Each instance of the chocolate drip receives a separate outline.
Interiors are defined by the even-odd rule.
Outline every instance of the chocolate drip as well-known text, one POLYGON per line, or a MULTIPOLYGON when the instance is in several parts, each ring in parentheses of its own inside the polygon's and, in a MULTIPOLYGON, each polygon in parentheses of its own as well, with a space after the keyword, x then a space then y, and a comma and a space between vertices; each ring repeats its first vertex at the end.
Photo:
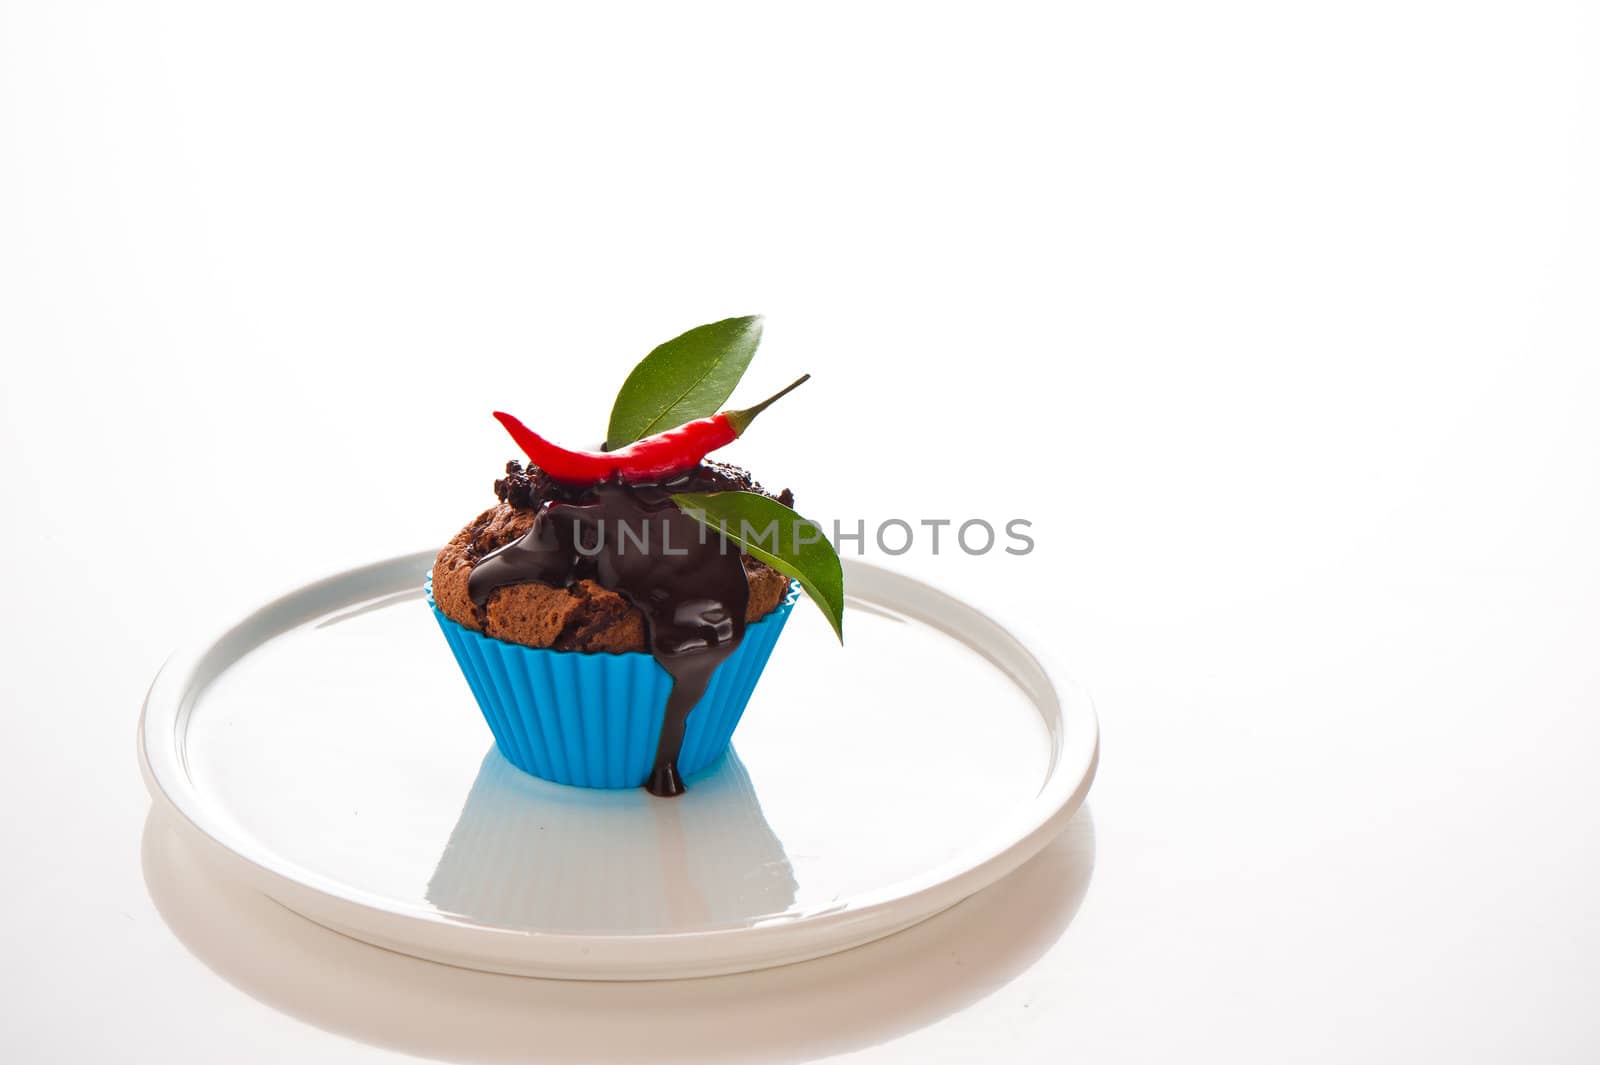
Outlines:
POLYGON ((587 578, 624 596, 644 614, 651 652, 673 679, 652 771, 643 785, 655 795, 678 795, 685 789, 676 768, 689 713, 701 698, 716 668, 734 652, 743 636, 749 589, 739 551, 726 547, 721 537, 677 509, 669 493, 701 490, 701 476, 693 474, 667 485, 634 485, 611 481, 584 490, 570 501, 552 500, 542 505, 532 528, 522 537, 484 557, 471 571, 467 592, 480 611, 496 588, 532 580, 564 588, 587 578))

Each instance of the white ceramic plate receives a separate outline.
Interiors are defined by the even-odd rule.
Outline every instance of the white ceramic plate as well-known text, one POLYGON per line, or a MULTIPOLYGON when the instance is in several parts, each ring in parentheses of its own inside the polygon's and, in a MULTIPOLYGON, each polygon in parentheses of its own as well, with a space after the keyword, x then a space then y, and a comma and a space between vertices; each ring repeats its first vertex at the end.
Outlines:
POLYGON ((847 643, 842 649, 814 607, 799 603, 725 759, 692 779, 682 798, 570 788, 527 777, 501 759, 420 593, 432 554, 422 552, 350 571, 292 592, 167 663, 146 698, 138 746, 149 790, 218 857, 268 895, 320 924, 390 949, 459 966, 516 974, 593 979, 650 979, 734 972, 803 960, 859 945, 928 918, 1004 876, 1046 844, 1084 798, 1096 767, 1097 725, 1087 697, 1072 685, 1057 686, 1024 644, 977 610, 914 579, 847 561, 847 643))

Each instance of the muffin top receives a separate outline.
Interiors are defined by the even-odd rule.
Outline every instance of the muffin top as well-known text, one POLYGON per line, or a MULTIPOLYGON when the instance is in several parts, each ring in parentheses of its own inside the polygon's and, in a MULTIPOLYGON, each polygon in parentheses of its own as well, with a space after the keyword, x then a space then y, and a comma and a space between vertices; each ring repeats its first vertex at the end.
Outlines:
MULTIPOLYGON (((433 566, 433 594, 436 605, 452 621, 496 639, 532 647, 567 651, 616 653, 649 650, 645 614, 624 595, 587 576, 559 585, 534 580, 503 584, 490 590, 480 606, 470 592, 472 570, 485 558, 523 539, 534 527, 536 517, 547 504, 582 505, 596 495, 595 486, 575 486, 559 482, 534 465, 511 461, 493 487, 499 502, 470 521, 439 552, 433 566)), ((767 491, 742 468, 713 461, 704 461, 668 486, 676 492, 752 491, 792 507, 793 497, 787 489, 775 495, 767 491)), ((742 551, 740 557, 749 591, 743 617, 748 623, 761 619, 778 607, 788 590, 790 578, 742 551)))

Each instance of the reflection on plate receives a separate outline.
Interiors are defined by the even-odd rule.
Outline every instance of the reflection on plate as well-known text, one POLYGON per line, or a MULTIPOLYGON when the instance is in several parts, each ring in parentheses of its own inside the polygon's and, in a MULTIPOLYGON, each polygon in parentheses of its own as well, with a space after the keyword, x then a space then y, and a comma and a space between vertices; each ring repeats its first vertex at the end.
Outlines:
POLYGON ((763 916, 784 913, 794 904, 797 884, 782 845, 768 825, 743 764, 732 750, 693 780, 689 793, 674 799, 656 798, 642 789, 610 790, 581 789, 546 782, 517 769, 490 747, 424 894, 443 913, 499 927, 568 932, 643 932, 660 927, 742 927, 763 916))

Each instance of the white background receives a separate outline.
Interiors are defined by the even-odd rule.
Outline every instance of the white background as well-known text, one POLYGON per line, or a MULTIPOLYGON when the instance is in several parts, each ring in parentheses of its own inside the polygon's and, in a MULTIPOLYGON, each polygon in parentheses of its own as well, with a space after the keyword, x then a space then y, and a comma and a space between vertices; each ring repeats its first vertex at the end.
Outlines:
POLYGON ((632 1060, 660 1041, 659 1060, 1060 1061, 1592 1062, 1600 1052, 1596 753, 1600 568, 1600 252, 1600 28, 1593 5, 1533 3, 654 6, 0 3, 0 324, 4 611, 0 1056, 11 1061, 380 1061, 402 1052, 483 1060, 632 1060), (700 321, 757 311, 769 315, 768 339, 738 398, 756 398, 803 370, 816 376, 729 452, 818 518, 1030 517, 1039 549, 1025 559, 917 551, 892 561, 1044 636, 1098 698, 1105 754, 1088 813, 1019 876, 919 930, 841 958, 759 976, 642 988, 575 987, 446 971, 345 941, 190 869, 148 811, 131 743, 141 693, 166 653, 186 636, 304 578, 440 542, 480 507, 510 448, 486 412, 508 407, 569 441, 599 437, 616 384, 650 345, 700 321))

